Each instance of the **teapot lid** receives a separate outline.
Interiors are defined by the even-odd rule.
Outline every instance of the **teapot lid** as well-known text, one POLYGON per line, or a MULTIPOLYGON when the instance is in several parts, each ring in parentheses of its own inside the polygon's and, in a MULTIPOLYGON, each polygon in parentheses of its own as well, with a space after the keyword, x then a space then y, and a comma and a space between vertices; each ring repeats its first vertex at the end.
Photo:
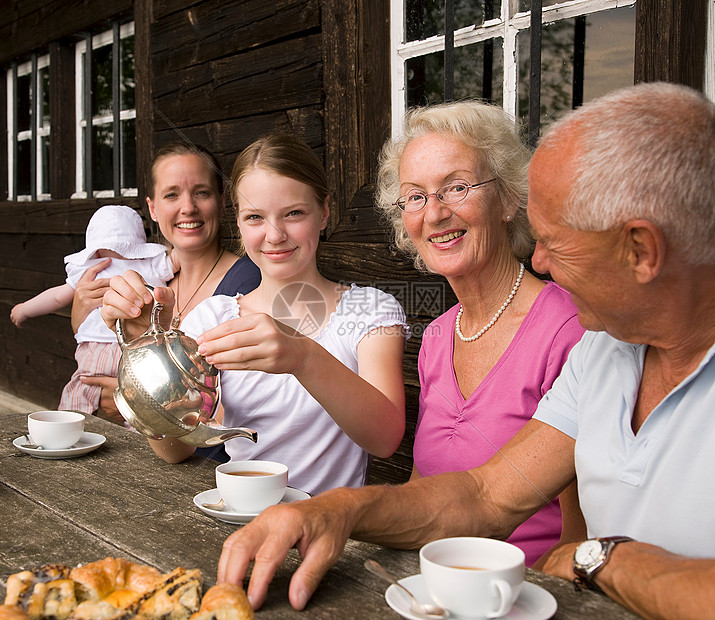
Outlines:
POLYGON ((211 389, 217 389, 219 381, 219 370, 210 364, 198 353, 198 346, 195 340, 176 328, 164 333, 165 342, 168 351, 174 361, 182 370, 199 384, 211 389))

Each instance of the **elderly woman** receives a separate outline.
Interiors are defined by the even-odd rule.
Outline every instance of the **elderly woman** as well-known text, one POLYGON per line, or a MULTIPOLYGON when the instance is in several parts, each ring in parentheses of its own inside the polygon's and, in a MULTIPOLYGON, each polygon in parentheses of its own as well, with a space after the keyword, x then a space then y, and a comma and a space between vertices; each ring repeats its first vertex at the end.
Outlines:
MULTIPOLYGON (((470 469, 488 461, 530 419, 538 403, 558 375, 569 352, 583 332, 568 294, 553 282, 542 282, 525 270, 524 263, 533 250, 526 212, 528 150, 519 142, 514 123, 501 108, 472 101, 464 101, 411 110, 405 120, 403 136, 386 144, 381 155, 377 203, 393 224, 397 246, 413 257, 418 268, 445 276, 460 302, 431 323, 426 329, 419 354, 420 404, 414 447, 413 477, 470 469)), ((530 565, 560 539, 562 517, 558 506, 550 504, 514 531, 509 540, 523 549, 530 565)))

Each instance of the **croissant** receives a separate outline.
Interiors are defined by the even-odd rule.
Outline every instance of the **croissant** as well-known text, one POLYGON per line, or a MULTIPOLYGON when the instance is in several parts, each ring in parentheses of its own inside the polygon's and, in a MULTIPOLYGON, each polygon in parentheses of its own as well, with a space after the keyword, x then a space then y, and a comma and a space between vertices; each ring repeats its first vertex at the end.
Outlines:
POLYGON ((191 616, 190 620, 250 620, 254 619, 254 614, 243 588, 229 583, 222 583, 209 588, 203 598, 199 611, 191 616))

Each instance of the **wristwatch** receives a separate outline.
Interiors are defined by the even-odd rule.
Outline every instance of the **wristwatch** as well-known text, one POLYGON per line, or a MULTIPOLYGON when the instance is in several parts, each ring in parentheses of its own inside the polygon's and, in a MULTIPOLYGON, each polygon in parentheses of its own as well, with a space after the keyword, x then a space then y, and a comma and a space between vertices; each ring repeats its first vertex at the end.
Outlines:
POLYGON ((587 540, 578 545, 574 553, 573 566, 573 571, 577 577, 573 582, 579 587, 584 586, 590 589, 601 590, 593 581, 594 576, 605 566, 613 549, 617 544, 634 540, 626 536, 611 536, 613 537, 596 538, 587 540))

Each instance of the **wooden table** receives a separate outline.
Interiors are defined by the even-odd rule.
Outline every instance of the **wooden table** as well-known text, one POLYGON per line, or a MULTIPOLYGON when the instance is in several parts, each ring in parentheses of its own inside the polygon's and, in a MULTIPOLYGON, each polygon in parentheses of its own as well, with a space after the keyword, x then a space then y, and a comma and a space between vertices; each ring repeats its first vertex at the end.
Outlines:
MULTIPOLYGON (((0 601, 4 599, 6 579, 13 572, 47 563, 63 563, 71 566, 115 555, 148 564, 166 573, 178 566, 201 569, 205 577, 205 588, 214 583, 222 543, 236 526, 214 520, 194 507, 192 499, 199 492, 215 487, 214 462, 196 456, 179 465, 168 465, 155 456, 142 436, 100 419, 89 417, 85 430, 102 434, 108 439, 100 449, 81 457, 62 460, 37 459, 16 449, 11 441, 26 432, 26 414, 0 414, 0 601)), ((296 551, 291 552, 274 579, 266 602, 257 615, 261 618, 314 618, 335 620, 346 618, 399 619, 384 601, 385 584, 362 567, 365 558, 374 558, 399 577, 419 572, 416 551, 398 551, 350 540, 340 561, 328 573, 304 613, 293 611, 287 600, 288 582, 299 561, 296 551)), ((549 590, 558 599, 557 619, 627 619, 636 617, 600 593, 577 592, 570 583, 528 569, 527 579, 549 590)))

